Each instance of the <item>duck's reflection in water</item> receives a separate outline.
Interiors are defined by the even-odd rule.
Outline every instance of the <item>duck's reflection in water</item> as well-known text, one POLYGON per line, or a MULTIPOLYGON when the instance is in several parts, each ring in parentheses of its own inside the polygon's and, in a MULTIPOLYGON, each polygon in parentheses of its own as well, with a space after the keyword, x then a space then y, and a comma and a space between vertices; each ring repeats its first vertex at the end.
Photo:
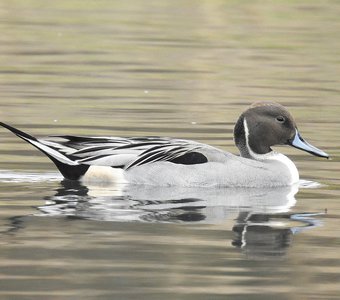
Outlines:
MULTIPOLYGON (((235 224, 232 229, 234 233, 234 238, 232 242, 233 245, 241 249, 247 256, 258 257, 266 257, 271 256, 276 257, 284 255, 286 250, 291 244, 292 232, 291 228, 283 223, 279 224, 275 224, 276 222, 271 221, 272 218, 281 219, 285 216, 281 216, 266 214, 253 214, 246 212, 241 212, 238 217, 235 224)), ((289 218, 289 214, 287 214, 285 218, 289 218)))
POLYGON ((240 249, 249 256, 261 257, 280 256, 284 255, 291 242, 291 238, 294 233, 316 226, 318 221, 309 214, 299 214, 299 218, 294 218, 295 214, 289 212, 296 202, 295 195, 298 190, 298 186, 262 189, 226 188, 189 188, 167 187, 133 186, 117 186, 113 187, 93 186, 85 186, 79 183, 63 181, 60 187, 55 195, 46 199, 46 205, 39 207, 40 214, 54 216, 62 216, 103 221, 144 222, 191 223, 200 223, 213 224, 222 223, 228 220, 233 220, 234 224, 232 229, 234 236, 232 244, 240 249))
POLYGON ((85 186, 77 182, 64 181, 54 196, 46 198, 46 205, 39 207, 41 212, 51 215, 62 215, 104 221, 129 221, 152 222, 180 222, 184 223, 197 222, 214 224, 223 222, 230 217, 235 217, 235 213, 245 212, 249 213, 272 214, 286 212, 295 205, 296 201, 294 196, 298 190, 297 186, 267 189, 221 188, 187 188, 175 187, 131 186, 116 186, 112 187, 94 186, 85 186))

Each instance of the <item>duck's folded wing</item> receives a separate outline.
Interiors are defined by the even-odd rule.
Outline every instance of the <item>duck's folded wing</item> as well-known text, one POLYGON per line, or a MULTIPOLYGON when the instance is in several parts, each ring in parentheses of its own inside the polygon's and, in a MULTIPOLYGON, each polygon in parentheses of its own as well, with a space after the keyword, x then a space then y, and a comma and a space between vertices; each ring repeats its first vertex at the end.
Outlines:
POLYGON ((91 165, 127 169, 154 162, 165 161, 177 164, 200 164, 212 161, 225 161, 228 155, 222 151, 204 144, 197 143, 192 141, 153 137, 131 138, 101 137, 63 136, 57 136, 45 138, 37 138, 31 135, 4 123, 0 122, 0 125, 6 128, 22 139, 34 146, 50 158, 66 179, 77 180, 86 173, 91 165))
POLYGON ((126 138, 104 137, 97 137, 93 138, 89 137, 69 136, 59 136, 57 137, 51 137, 47 140, 44 140, 44 143, 56 148, 68 157, 79 164, 109 166, 117 168, 130 169, 134 167, 156 162, 165 161, 177 164, 200 164, 212 161, 222 161, 226 159, 226 154, 222 151, 211 146, 187 140, 173 139, 158 137, 126 138))

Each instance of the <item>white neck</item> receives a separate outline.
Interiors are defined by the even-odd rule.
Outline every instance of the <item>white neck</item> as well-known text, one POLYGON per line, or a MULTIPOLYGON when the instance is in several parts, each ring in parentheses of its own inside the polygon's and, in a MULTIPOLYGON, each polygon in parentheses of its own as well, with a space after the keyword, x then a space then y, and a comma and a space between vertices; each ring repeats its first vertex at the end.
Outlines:
POLYGON ((249 131, 247 123, 246 118, 244 118, 243 123, 244 127, 245 135, 246 146, 249 154, 252 159, 259 160, 264 160, 269 158, 269 156, 272 156, 273 152, 272 150, 271 152, 264 154, 259 154, 254 152, 251 148, 249 144, 249 131))
POLYGON ((262 161, 277 161, 285 165, 288 169, 291 176, 292 183, 295 183, 299 181, 299 174, 297 169, 294 163, 286 156, 282 154, 275 151, 272 151, 265 154, 258 154, 254 152, 251 148, 249 144, 249 130, 246 119, 244 118, 243 124, 244 126, 246 145, 248 151, 251 158, 255 160, 262 161))

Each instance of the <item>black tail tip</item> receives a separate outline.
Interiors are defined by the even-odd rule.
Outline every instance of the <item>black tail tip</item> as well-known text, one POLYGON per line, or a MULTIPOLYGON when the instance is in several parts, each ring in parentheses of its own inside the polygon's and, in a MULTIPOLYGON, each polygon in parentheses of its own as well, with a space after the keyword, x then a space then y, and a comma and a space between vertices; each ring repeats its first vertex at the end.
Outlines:
POLYGON ((36 138, 28 134, 5 123, 1 122, 0 121, 0 126, 1 126, 7 129, 16 135, 24 139, 32 140, 36 141, 36 138))

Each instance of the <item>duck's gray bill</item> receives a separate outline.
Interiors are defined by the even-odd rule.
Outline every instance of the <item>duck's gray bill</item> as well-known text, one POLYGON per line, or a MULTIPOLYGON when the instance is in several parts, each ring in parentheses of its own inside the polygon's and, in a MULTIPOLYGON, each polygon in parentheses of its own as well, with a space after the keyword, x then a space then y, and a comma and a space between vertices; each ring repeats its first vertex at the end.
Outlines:
POLYGON ((297 130, 296 129, 296 133, 294 139, 290 141, 290 145, 296 148, 303 150, 312 154, 316 156, 322 157, 329 158, 329 155, 323 151, 313 146, 304 140, 301 136, 297 130))

